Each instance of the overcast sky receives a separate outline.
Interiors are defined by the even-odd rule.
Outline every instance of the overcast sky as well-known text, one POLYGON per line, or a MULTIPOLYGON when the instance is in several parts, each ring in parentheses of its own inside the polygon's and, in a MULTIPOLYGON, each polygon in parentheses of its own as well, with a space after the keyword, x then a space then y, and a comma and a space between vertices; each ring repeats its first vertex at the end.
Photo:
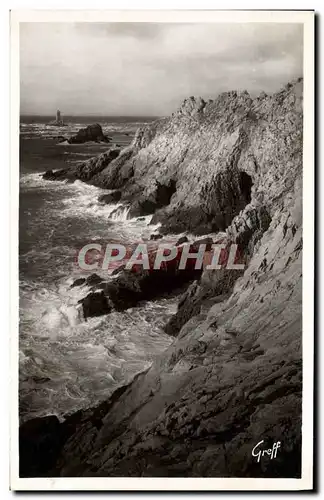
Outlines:
POLYGON ((243 24, 172 24, 138 23, 22 23, 20 32, 21 80, 21 114, 54 115, 57 108, 67 115, 167 115, 176 109, 184 98, 192 95, 213 98, 221 91, 245 89, 254 94, 261 91, 274 92, 291 79, 302 76, 302 60, 303 44, 302 25, 253 23, 243 24))

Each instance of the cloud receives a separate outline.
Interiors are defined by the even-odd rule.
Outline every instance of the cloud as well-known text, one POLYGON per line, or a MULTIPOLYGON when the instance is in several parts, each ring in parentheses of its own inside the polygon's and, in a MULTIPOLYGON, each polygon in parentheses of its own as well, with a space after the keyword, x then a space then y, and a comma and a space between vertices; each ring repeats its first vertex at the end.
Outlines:
POLYGON ((167 115, 173 111, 187 95, 200 95, 206 98, 214 98, 219 92, 235 89, 245 89, 254 94, 263 90, 267 92, 275 91, 290 80, 302 75, 303 45, 303 26, 298 24, 253 23, 239 24, 88 23, 26 23, 21 26, 20 40, 21 72, 21 112, 27 114, 53 114, 58 106, 65 114, 142 115, 167 115))

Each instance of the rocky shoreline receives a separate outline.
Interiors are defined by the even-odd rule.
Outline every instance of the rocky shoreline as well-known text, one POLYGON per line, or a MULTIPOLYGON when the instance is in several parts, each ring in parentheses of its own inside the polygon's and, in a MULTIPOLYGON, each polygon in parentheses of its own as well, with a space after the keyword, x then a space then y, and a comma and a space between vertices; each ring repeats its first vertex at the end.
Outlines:
MULTIPOLYGON (((76 167, 44 174, 45 179, 78 179, 113 191, 118 201, 130 206, 129 217, 153 214, 152 223, 161 222, 160 234, 187 232, 197 235, 225 232, 225 243, 236 243, 246 263, 245 272, 228 270, 195 272, 190 268, 181 275, 170 266, 163 273, 128 272, 123 269, 110 284, 104 285, 95 298, 108 313, 110 307, 125 308, 186 283, 191 283, 180 299, 177 313, 166 326, 167 333, 176 337, 173 343, 145 373, 141 374, 128 386, 117 390, 108 401, 96 408, 77 412, 61 423, 52 416, 27 422, 20 428, 20 475, 25 477, 50 476, 300 477, 301 448, 302 334, 302 128, 303 124, 302 101, 303 81, 298 79, 271 96, 263 94, 253 100, 247 92, 230 92, 222 94, 212 101, 190 98, 169 118, 163 118, 139 129, 131 145, 122 151, 111 150, 76 167), (266 456, 259 464, 250 452, 262 439, 266 448, 280 440, 281 448, 275 461, 266 456), (52 450, 45 461, 46 449, 52 450)), ((93 314, 91 293, 82 304, 86 316, 93 314)))

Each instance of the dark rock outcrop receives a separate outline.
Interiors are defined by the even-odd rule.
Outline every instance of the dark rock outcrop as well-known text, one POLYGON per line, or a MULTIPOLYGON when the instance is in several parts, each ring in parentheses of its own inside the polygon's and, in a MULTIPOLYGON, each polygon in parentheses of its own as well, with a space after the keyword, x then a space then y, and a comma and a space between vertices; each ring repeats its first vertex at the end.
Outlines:
POLYGON ((176 243, 176 246, 182 245, 182 244, 187 242, 189 241, 187 237, 185 236, 181 236, 183 237, 180 237, 176 243))
POLYGON ((64 445, 71 435, 73 435, 77 428, 80 428, 89 421, 98 430, 102 427, 103 423, 102 419, 113 405, 116 400, 123 394, 130 384, 128 384, 115 390, 109 399, 100 403, 99 405, 93 408, 85 410, 80 410, 71 414, 64 415, 64 421, 61 423, 55 415, 50 415, 46 417, 36 418, 27 421, 20 426, 19 431, 19 477, 43 477, 55 475, 55 465, 62 449, 64 445))
POLYGON ((90 182, 96 186, 104 188, 113 190, 122 188, 128 180, 131 184, 134 172, 133 168, 132 163, 127 160, 130 160, 133 154, 133 148, 130 146, 119 152, 120 153, 119 157, 110 165, 110 168, 105 168, 93 177, 92 181, 90 182), (100 174, 104 171, 104 175, 100 174))
POLYGON ((91 141, 100 142, 104 142, 108 143, 110 141, 108 137, 103 134, 102 128, 99 123, 95 123, 79 130, 76 135, 69 138, 67 143, 74 144, 80 144, 91 141))
POLYGON ((72 288, 84 285, 86 282, 86 278, 79 278, 77 279, 72 283, 71 288, 72 288))
POLYGON ((48 180, 68 180, 72 181, 79 180, 86 182, 88 182, 95 176, 104 169, 118 156, 120 151, 115 149, 112 149, 96 157, 91 158, 85 162, 74 166, 56 171, 49 170, 43 174, 43 179, 48 180))
POLYGON ((163 238, 163 235, 162 235, 158 233, 156 234, 151 234, 150 239, 151 241, 155 241, 159 239, 163 238))
POLYGON ((165 206, 169 205, 171 198, 176 191, 176 182, 172 179, 166 184, 161 184, 157 180, 155 189, 149 197, 144 197, 142 200, 141 198, 132 204, 131 211, 131 216, 135 217, 141 215, 149 215, 153 213, 157 210, 165 206))
MULTIPOLYGON (((178 333, 172 345, 156 359, 148 371, 140 375, 103 410, 99 420, 92 421, 91 413, 75 426, 71 424, 69 437, 63 444, 54 468, 48 471, 50 476, 107 477, 129 476, 140 477, 301 477, 302 371, 302 89, 302 79, 274 94, 253 100, 246 92, 229 92, 210 102, 189 98, 172 118, 157 121, 138 132, 130 149, 97 175, 95 181, 112 190, 124 186, 123 196, 139 193, 150 200, 156 189, 156 180, 165 186, 170 179, 176 180, 177 189, 168 205, 156 211, 154 217, 173 227, 208 234, 207 228, 222 228, 226 230, 225 242, 236 242, 246 259, 245 271, 204 270, 194 283, 180 301, 178 316, 170 328, 178 333), (251 450, 262 440, 263 450, 280 440, 281 447, 275 460, 266 455, 258 463, 251 450), (192 223, 187 215, 197 213, 192 223)), ((116 279, 120 278, 109 297, 121 303, 128 297, 130 303, 150 290, 153 282, 149 274, 137 279, 122 270, 116 279)))
MULTIPOLYGON (((153 269, 153 264, 155 259, 156 251, 152 251, 149 255, 149 259, 151 264, 151 269, 145 270, 142 266, 134 265, 132 269, 123 268, 115 279, 106 284, 105 292, 113 306, 117 310, 123 310, 136 305, 142 300, 153 299, 162 295, 167 292, 172 292, 180 288, 185 284, 199 277, 202 273, 202 269, 195 269, 195 259, 188 259, 185 270, 179 270, 179 264, 181 257, 183 248, 179 247, 176 258, 172 260, 162 263, 160 269, 153 269)), ((189 251, 193 252, 195 249, 192 244, 189 251)))

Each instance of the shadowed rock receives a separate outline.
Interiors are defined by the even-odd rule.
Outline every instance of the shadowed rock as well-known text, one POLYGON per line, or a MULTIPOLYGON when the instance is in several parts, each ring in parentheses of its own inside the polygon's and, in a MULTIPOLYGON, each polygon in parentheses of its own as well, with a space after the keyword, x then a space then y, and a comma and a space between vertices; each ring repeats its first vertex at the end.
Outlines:
POLYGON ((71 288, 78 287, 76 286, 81 286, 86 283, 86 279, 84 278, 79 278, 77 279, 72 283, 71 288))
POLYGON ((151 234, 150 239, 152 241, 157 240, 163 238, 163 235, 159 234, 151 234))
POLYGON ((59 421, 56 416, 48 416, 41 418, 35 418, 28 421, 21 425, 19 429, 19 465, 20 463, 19 474, 20 477, 27 477, 46 476, 49 469, 54 466, 62 443, 61 429, 59 421))
POLYGON ((176 243, 176 246, 180 245, 189 241, 187 237, 185 236, 181 236, 183 237, 180 237, 176 243))

